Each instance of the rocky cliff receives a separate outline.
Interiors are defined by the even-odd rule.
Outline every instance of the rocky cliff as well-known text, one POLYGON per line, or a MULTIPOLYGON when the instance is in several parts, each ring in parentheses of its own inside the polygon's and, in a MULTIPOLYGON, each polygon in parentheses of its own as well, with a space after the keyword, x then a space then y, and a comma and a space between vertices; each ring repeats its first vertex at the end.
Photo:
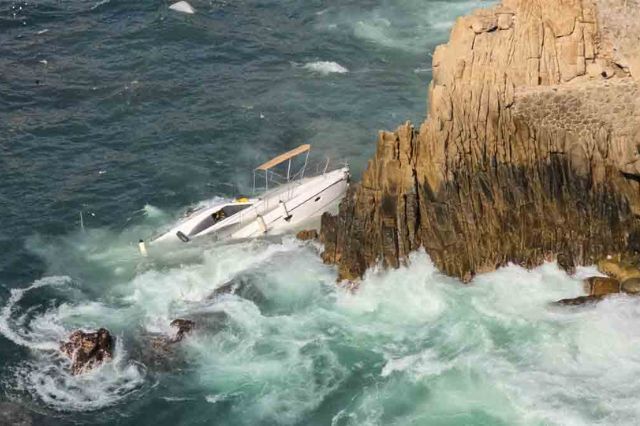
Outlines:
POLYGON ((411 251, 423 246, 436 264, 445 273, 467 280, 477 273, 494 269, 510 261, 530 267, 555 257, 569 271, 577 264, 591 264, 611 253, 622 253, 640 249, 640 0, 504 0, 498 5, 459 19, 454 26, 448 43, 437 48, 433 55, 433 79, 429 89, 429 107, 427 117, 418 130, 408 122, 393 132, 380 132, 375 156, 369 163, 360 184, 352 186, 337 216, 323 216, 321 238, 325 244, 324 261, 338 264, 341 278, 356 279, 373 263, 397 268, 411 251))

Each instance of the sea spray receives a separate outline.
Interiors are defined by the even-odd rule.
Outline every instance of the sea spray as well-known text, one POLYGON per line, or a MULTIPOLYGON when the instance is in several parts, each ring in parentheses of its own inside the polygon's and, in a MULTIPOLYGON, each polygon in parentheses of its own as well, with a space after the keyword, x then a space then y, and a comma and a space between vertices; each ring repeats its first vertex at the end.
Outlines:
POLYGON ((345 67, 336 62, 330 61, 318 61, 314 62, 306 63, 303 67, 304 69, 324 75, 335 74, 345 74, 350 71, 345 67))
POLYGON ((384 2, 372 8, 351 7, 347 6, 340 8, 330 8, 317 15, 315 22, 318 30, 332 32, 345 32, 373 45, 385 49, 389 49, 412 53, 426 54, 425 47, 435 40, 446 41, 450 29, 457 17, 464 13, 477 8, 482 8, 494 5, 495 1, 474 0, 470 1, 457 1, 453 2, 439 1, 427 3, 420 1, 411 0, 399 2, 384 2))
MULTIPOLYGON (((561 309, 550 302, 580 294, 582 287, 579 277, 569 277, 552 262, 530 271, 512 265, 478 277, 469 286, 439 273, 423 251, 413 254, 408 265, 392 271, 371 270, 353 293, 335 285, 335 270, 320 263, 316 246, 287 237, 226 244, 203 242, 195 253, 187 246, 170 247, 148 260, 138 259, 119 264, 126 270, 101 288, 81 281, 74 285, 92 290, 87 293, 68 292, 71 299, 43 311, 34 311, 27 323, 5 318, 21 318, 24 307, 17 296, 4 305, 3 335, 30 341, 44 333, 50 323, 59 337, 82 324, 116 329, 118 358, 83 379, 69 376, 63 359, 51 352, 37 350, 14 368, 13 388, 22 390, 56 410, 91 410, 122 401, 142 392, 152 392, 162 398, 175 398, 177 382, 165 392, 152 386, 156 372, 135 352, 129 351, 141 333, 170 334, 169 322, 177 317, 193 318, 201 324, 174 349, 181 369, 184 401, 171 399, 172 410, 194 401, 202 401, 205 412, 223 410, 240 424, 273 423, 292 424, 313 418, 317 424, 437 423, 452 418, 468 423, 539 424, 629 423, 640 414, 630 398, 640 389, 629 378, 640 372, 640 335, 631 325, 640 318, 640 311, 633 298, 618 296, 591 307, 561 309), (261 298, 250 300, 235 294, 214 294, 216 288, 233 279, 260 292, 261 298), (163 261, 177 256, 186 249, 181 262, 163 261), (599 402, 603 391, 613 399, 599 402), (150 262, 140 271, 137 262, 150 262)), ((102 252, 96 247, 91 259, 99 264, 112 265, 128 242, 101 230, 102 252)), ((59 256, 71 256, 72 243, 57 251, 59 256)), ((29 292, 44 291, 48 286, 34 286, 29 292)), ((579 276, 590 275, 594 269, 583 269, 579 276)), ((71 237, 86 242, 87 234, 71 237)))
POLYGON ((81 323, 76 327, 83 328, 93 323, 92 317, 101 322, 108 322, 112 312, 95 301, 85 304, 71 305, 50 299, 45 302, 35 299, 35 306, 22 303, 26 294, 44 290, 49 286, 62 287, 72 284, 70 277, 51 276, 40 279, 24 289, 13 289, 10 297, 3 308, 0 318, 0 333, 15 343, 29 349, 29 358, 10 368, 13 373, 3 384, 17 397, 22 392, 27 392, 40 403, 55 409, 66 411, 83 411, 101 408, 115 403, 141 387, 144 383, 145 367, 127 358, 125 349, 121 338, 117 339, 114 360, 88 373, 75 376, 71 373, 69 360, 59 352, 60 342, 66 339, 74 328, 73 323, 81 317, 81 323))

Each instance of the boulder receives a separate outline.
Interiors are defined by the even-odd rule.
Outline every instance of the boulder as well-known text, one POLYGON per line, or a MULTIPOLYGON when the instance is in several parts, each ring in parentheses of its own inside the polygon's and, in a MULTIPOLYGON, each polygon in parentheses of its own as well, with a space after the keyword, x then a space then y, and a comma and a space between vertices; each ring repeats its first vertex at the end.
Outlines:
POLYGON ((622 282, 632 278, 640 278, 640 270, 636 265, 635 258, 617 256, 615 257, 609 257, 599 261, 597 265, 599 271, 622 282))
POLYGON ((296 238, 302 241, 313 240, 319 239, 318 238, 318 231, 314 229, 310 230, 303 230, 299 231, 296 235, 296 238))
POLYGON ((71 370, 74 375, 85 373, 99 366, 113 358, 114 340, 109 331, 103 328, 101 328, 94 332, 87 332, 80 330, 75 331, 69 336, 68 341, 60 343, 60 351, 72 361, 71 370))
POLYGON ((609 294, 616 293, 620 293, 620 283, 617 279, 608 277, 601 277, 597 276, 595 277, 591 277, 584 280, 586 292, 591 296, 603 296, 609 294))
POLYGON ((631 294, 635 295, 640 294, 640 277, 633 277, 635 278, 630 278, 622 282, 621 287, 621 289, 624 293, 631 294))

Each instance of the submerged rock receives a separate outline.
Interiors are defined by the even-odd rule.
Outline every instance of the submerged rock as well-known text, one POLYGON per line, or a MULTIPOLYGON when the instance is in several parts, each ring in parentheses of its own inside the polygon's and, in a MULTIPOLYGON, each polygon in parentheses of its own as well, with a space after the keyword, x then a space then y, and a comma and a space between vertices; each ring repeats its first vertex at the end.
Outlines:
POLYGON ((192 319, 175 319, 170 324, 177 332, 173 335, 167 335, 154 333, 150 334, 143 334, 134 349, 135 356, 148 366, 160 370, 173 370, 184 366, 185 360, 180 351, 181 343, 188 335, 190 335, 197 329, 202 333, 215 334, 222 330, 226 324, 227 316, 224 312, 210 312, 191 315, 192 319))
POLYGON ((174 335, 149 334, 142 337, 143 344, 137 351, 140 359, 147 365, 163 370, 168 370, 179 367, 183 362, 176 352, 175 348, 185 337, 193 331, 196 326, 194 321, 186 319, 175 319, 169 325, 177 330, 174 335))
POLYGON ((251 301, 257 304, 263 304, 266 300, 264 295, 252 282, 252 277, 236 277, 226 283, 215 289, 208 299, 214 299, 225 294, 232 294, 251 301))
POLYGON ((555 302, 555 304, 567 306, 577 306, 596 303, 604 299, 604 296, 600 295, 591 295, 587 296, 582 296, 574 298, 564 299, 555 302))
POLYGON ((529 268, 539 265, 552 253, 562 267, 570 271, 577 265, 593 264, 608 254, 638 250, 640 225, 640 138, 640 51, 636 48, 640 27, 640 8, 637 0, 621 13, 623 0, 606 0, 591 2, 546 0, 524 1, 503 0, 499 5, 477 11, 456 21, 448 43, 437 48, 433 55, 433 78, 429 88, 429 114, 418 130, 408 122, 393 132, 380 132, 375 153, 358 186, 354 184, 342 202, 337 216, 323 216, 320 239, 325 243, 324 262, 338 264, 340 279, 356 279, 370 266, 379 263, 392 268, 401 265, 411 251, 423 246, 437 267, 445 273, 467 280, 478 274, 512 262, 529 268), (589 75, 588 69, 599 67, 608 72, 589 75))
POLYGON ((114 340, 109 331, 103 328, 101 328, 95 332, 87 332, 79 330, 72 333, 67 341, 60 344, 60 351, 72 360, 71 370, 73 375, 81 374, 89 371, 112 359, 114 347, 114 340))
POLYGON ((171 343, 179 342, 184 338, 185 334, 189 334, 193 330, 195 326, 195 322, 190 320, 184 319, 174 319, 170 324, 171 327, 177 328, 176 335, 171 339, 171 343))

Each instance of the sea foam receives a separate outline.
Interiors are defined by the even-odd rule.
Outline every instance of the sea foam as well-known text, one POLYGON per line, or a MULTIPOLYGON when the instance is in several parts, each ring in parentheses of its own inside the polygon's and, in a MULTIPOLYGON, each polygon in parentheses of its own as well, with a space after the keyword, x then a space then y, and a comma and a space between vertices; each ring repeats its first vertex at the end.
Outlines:
POLYGON ((335 73, 340 74, 344 74, 349 72, 349 70, 343 66, 336 62, 330 61, 318 61, 314 62, 306 63, 303 68, 323 75, 327 75, 335 73))
MULTIPOLYGON (((368 272, 354 292, 335 286, 335 269, 322 264, 315 246, 303 244, 290 237, 225 244, 210 242, 169 247, 137 262, 127 240, 114 231, 89 231, 39 245, 45 261, 57 266, 61 258, 72 275, 102 278, 116 264, 126 271, 107 283, 74 282, 101 302, 76 298, 42 312, 29 310, 25 291, 15 290, 4 306, 0 331, 19 344, 47 343, 47 349, 74 324, 103 325, 117 334, 117 359, 84 377, 72 377, 67 373, 65 360, 51 350, 34 349, 26 361, 14 366, 16 383, 36 400, 61 411, 93 410, 137 396, 151 386, 150 373, 127 350, 127 335, 143 332, 170 333, 169 321, 177 317, 193 318, 203 324, 225 314, 214 330, 203 326, 179 344, 190 388, 172 387, 168 399, 184 394, 211 407, 226 407, 241 424, 299 424, 318 414, 333 417, 337 424, 434 424, 450 417, 467 424, 632 424, 640 415, 635 397, 640 391, 640 385, 633 380, 640 372, 640 330, 632 325, 640 321, 640 308, 634 298, 617 296, 590 307, 561 309, 550 302, 582 294, 581 279, 596 272, 593 268, 581 269, 576 276, 569 276, 553 262, 529 271, 513 264, 477 277, 468 285, 440 274, 423 250, 411 255, 406 265, 394 270, 374 269, 368 272), (211 298, 213 291, 231 279, 254 288, 263 298, 250 300, 233 293, 211 298), (336 395, 340 396, 340 411, 327 412, 325 403, 336 395), (90 252, 90 261, 76 264, 68 260, 90 252), (92 276, 83 267, 101 272, 92 276)), ((35 283, 26 292, 52 291, 66 286, 35 283)))

